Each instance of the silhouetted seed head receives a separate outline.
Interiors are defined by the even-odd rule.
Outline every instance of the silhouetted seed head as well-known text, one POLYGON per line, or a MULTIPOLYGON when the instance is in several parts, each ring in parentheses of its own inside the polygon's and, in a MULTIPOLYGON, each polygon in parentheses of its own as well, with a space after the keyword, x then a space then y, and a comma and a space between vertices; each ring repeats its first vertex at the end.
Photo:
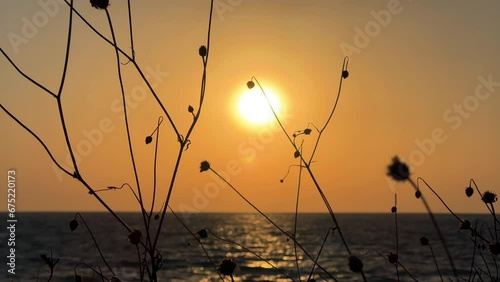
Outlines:
POLYGON ((112 282, 121 282, 121 280, 115 276, 114 276, 109 280, 112 282))
POLYGON ((393 178, 394 180, 399 181, 404 181, 408 179, 410 174, 408 166, 404 163, 400 161, 398 157, 394 157, 392 160, 392 165, 391 163, 388 167, 388 171, 387 175, 393 178))
POLYGON ((75 274, 75 282, 82 282, 83 281, 81 276, 77 274, 75 274))
POLYGON ((193 113, 194 112, 194 108, 190 105, 188 107, 188 111, 189 113, 193 113))
POLYGON ((492 241, 494 242, 490 243, 489 248, 491 254, 495 256, 498 256, 496 255, 500 254, 500 243, 496 241, 492 241))
POLYGON ((280 183, 283 183, 285 181, 282 179, 280 179, 280 183))
POLYGON ((396 264, 398 260, 398 255, 391 252, 389 252, 391 253, 387 256, 390 263, 392 264, 396 264))
POLYGON ((207 54, 207 47, 203 45, 203 47, 202 45, 199 49, 199 54, 201 57, 205 57, 207 54))
POLYGON ((256 84, 252 81, 248 81, 247 83, 247 87, 250 89, 252 89, 255 85, 256 84))
POLYGON ((392 214, 393 213, 396 213, 397 211, 397 207, 393 206, 391 209, 392 214))
POLYGON ((467 197, 471 197, 473 195, 474 191, 474 190, 473 188, 469 186, 469 187, 466 188, 465 191, 467 197))
POLYGON ((350 257, 349 255, 348 261, 349 269, 354 272, 361 272, 363 268, 363 264, 361 260, 357 256, 351 255, 350 257))
POLYGON ((138 245, 140 242, 142 235, 140 231, 136 229, 130 234, 129 234, 128 238, 130 243, 134 245, 138 245))
POLYGON ((109 4, 109 0, 90 0, 91 6, 97 9, 105 9, 107 8, 109 4))
POLYGON ((415 196, 418 200, 421 196, 421 191, 419 190, 418 189, 415 193, 415 196))
POLYGON ((487 204, 491 204, 497 201, 497 195, 495 193, 488 191, 487 191, 483 194, 482 201, 487 204))
POLYGON ((218 266, 218 272, 226 276, 232 276, 233 273, 236 267, 236 264, 233 259, 228 259, 226 258, 221 261, 218 266))
POLYGON ((152 141, 152 136, 147 136, 145 139, 145 143, 148 144, 150 144, 152 141))
POLYGON ((309 135, 310 134, 312 130, 310 128, 306 128, 304 131, 305 136, 306 135, 309 135))
POLYGON ((420 240, 421 245, 426 246, 430 245, 429 244, 429 240, 425 237, 421 237, 420 240))
POLYGON ((73 231, 77 229, 79 224, 78 225, 78 221, 76 219, 72 219, 74 220, 70 221, 69 226, 71 231, 73 231))
POLYGON ((210 169, 210 165, 208 161, 202 161, 200 165, 200 172, 202 172, 206 171, 210 169))
POLYGON ((347 70, 343 70, 345 71, 342 71, 342 76, 345 80, 349 75, 349 72, 347 70))
POLYGON ((294 157, 294 158, 298 158, 300 156, 300 152, 297 150, 296 152, 295 150, 294 157))
POLYGON ((463 220, 460 224, 460 229, 463 230, 468 230, 471 228, 471 224, 470 221, 466 220, 463 220))
POLYGON ((208 233, 206 229, 205 228, 200 230, 197 233, 200 238, 203 239, 208 237, 208 233))

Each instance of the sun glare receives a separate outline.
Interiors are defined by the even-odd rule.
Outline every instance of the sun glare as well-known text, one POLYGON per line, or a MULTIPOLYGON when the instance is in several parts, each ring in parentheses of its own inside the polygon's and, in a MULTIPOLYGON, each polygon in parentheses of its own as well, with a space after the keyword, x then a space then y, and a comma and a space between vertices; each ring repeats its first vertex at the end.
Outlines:
MULTIPOLYGON (((255 124, 262 124, 267 123, 271 121, 275 118, 271 109, 263 93, 257 87, 252 89, 247 89, 241 96, 238 103, 238 108, 239 112, 244 119, 248 122, 255 124)), ((281 108, 281 104, 279 100, 275 94, 270 90, 265 88, 264 90, 270 101, 273 107, 276 114, 279 115, 281 108)))

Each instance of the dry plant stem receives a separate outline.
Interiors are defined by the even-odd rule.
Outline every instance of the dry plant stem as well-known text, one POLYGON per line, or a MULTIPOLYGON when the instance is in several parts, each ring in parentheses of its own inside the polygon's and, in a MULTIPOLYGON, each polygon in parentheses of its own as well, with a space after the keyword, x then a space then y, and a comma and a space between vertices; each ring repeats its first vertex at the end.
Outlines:
POLYGON ((434 262, 438 273, 440 277, 441 281, 444 281, 442 275, 440 271, 439 266, 432 248, 431 244, 428 245, 434 262))
POLYGON ((17 123, 24 129, 30 133, 43 147, 55 165, 65 173, 72 176, 72 173, 71 173, 62 167, 53 156, 49 149, 41 139, 30 129, 25 125, 11 113, 1 104, 0 103, 0 108, 17 123))
MULTIPOLYGON (((341 230, 340 226, 331 206, 327 198, 324 194, 312 171, 310 167, 310 163, 306 162, 301 153, 300 157, 304 164, 314 184, 324 203, 327 208, 332 219, 338 230, 339 235, 349 255, 351 254, 351 252, 341 230)), ((280 127, 295 150, 295 151, 299 151, 296 145, 290 137, 280 120, 275 111, 267 95, 259 82, 256 77, 252 77, 257 83, 261 91, 264 95, 268 104, 271 109, 274 116, 280 127)), ((364 277, 363 271, 361 271, 362 276, 364 277)))
POLYGON ((96 268, 99 268, 99 271, 98 271, 93 267, 90 265, 86 263, 80 262, 74 267, 74 271, 75 277, 77 274, 77 269, 80 265, 84 265, 85 266, 93 271, 93 275, 96 274, 98 274, 101 278, 103 282, 105 279, 109 281, 102 273, 101 269, 97 265, 96 268))
MULTIPOLYGON (((134 58, 130 56, 121 49, 114 43, 108 39, 103 35, 88 22, 76 9, 72 7, 72 11, 93 31, 104 40, 109 44, 115 48, 118 52, 128 59, 132 63, 150 91, 166 116, 169 122, 176 134, 178 141, 180 137, 180 134, 171 117, 149 82, 145 76, 142 70, 139 66, 134 58)), ((70 5, 66 0, 65 0, 66 4, 70 5)))
POLYGON ((472 257, 471 266, 469 274, 469 277, 467 281, 471 281, 472 277, 473 270, 475 257, 476 252, 477 240, 477 236, 474 236, 473 243, 473 252, 472 257))
POLYGON ((423 178, 419 177, 417 179, 417 186, 420 187, 418 184, 419 180, 423 182, 433 193, 441 202, 446 208, 458 221, 463 222, 463 220, 456 215, 449 207, 444 201, 435 191, 423 178))
POLYGON ((403 268, 403 269, 414 281, 418 282, 418 280, 405 268, 403 264, 402 264, 398 261, 397 260, 397 264, 403 268))
MULTIPOLYGON (((474 180, 475 179, 470 179, 470 183, 469 185, 470 187, 473 183, 476 189, 476 190, 482 199, 483 195, 480 190, 478 186, 474 180)), ((485 203, 485 205, 491 214, 495 213, 494 212, 490 207, 489 205, 485 203)), ((500 224, 500 223, 499 219, 495 216, 494 217, 494 221, 495 219, 496 223, 500 224)))
MULTIPOLYGON (((314 259, 305 249, 293 236, 289 234, 280 227, 264 213, 259 209, 245 197, 230 183, 224 178, 214 170, 211 168, 208 169, 211 171, 224 182, 234 191, 248 204, 261 215, 276 228, 283 234, 293 241, 304 253, 307 257, 313 261, 314 261, 314 259)), ((331 274, 318 264, 316 265, 334 280, 335 281, 339 281, 331 275, 331 274)))
POLYGON ((103 254, 97 242, 97 241, 88 225, 80 213, 76 213, 75 217, 76 219, 76 216, 79 216, 82 221, 83 222, 93 241, 100 256, 104 263, 113 275, 115 275, 114 271, 112 269, 105 259, 103 254))
MULTIPOLYGON (((57 162, 44 142, 31 130, 12 114, 2 105, 0 103, 0 108, 6 113, 23 128, 31 134, 44 148, 54 163, 65 173, 70 176, 74 177, 74 175, 65 169, 57 162)), ((84 180, 80 175, 79 181, 89 190, 89 193, 93 195, 103 206, 112 215, 129 231, 132 232, 132 229, 112 210, 94 191, 84 180)))
MULTIPOLYGON (((308 172, 324 203, 327 208, 332 219, 338 229, 339 235, 348 253, 348 254, 352 254, 342 234, 339 224, 326 196, 324 194, 311 169, 309 164, 305 161, 301 153, 300 158, 304 163, 304 165, 308 172)), ((275 118, 283 132, 286 136, 290 143, 293 147, 295 151, 299 151, 299 149, 290 137, 280 120, 275 111, 267 95, 259 82, 256 77, 252 77, 257 83, 261 91, 265 97, 269 106, 271 109, 275 118)))
POLYGON ((332 230, 333 227, 330 227, 327 232, 321 245, 317 255, 315 259, 312 267, 307 280, 305 281, 310 281, 312 277, 313 273, 318 261, 322 251, 324 247, 331 230, 332 230))
MULTIPOLYGON (((117 66, 117 71, 123 105, 125 128, 126 128, 127 138, 128 147, 134 173, 134 176, 138 193, 140 208, 141 206, 141 212, 143 219, 144 225, 146 229, 146 245, 147 243, 149 253, 152 254, 152 259, 154 256, 154 248, 150 248, 151 246, 151 240, 149 235, 149 231, 147 221, 147 215, 145 212, 139 178, 135 161, 134 153, 131 140, 127 109, 125 92, 123 84, 123 80, 121 72, 121 67, 119 53, 115 47, 115 51, 117 66)), ((112 22, 111 17, 107 8, 105 10, 111 33, 113 42, 116 47, 117 43, 112 22)))
POLYGON ((157 181, 157 163, 158 149, 160 130, 160 125, 162 121, 162 117, 161 116, 158 120, 158 124, 156 130, 155 149, 154 154, 153 175, 153 189, 151 207, 148 215, 148 219, 147 230, 150 230, 151 221, 151 217, 153 213, 155 202, 156 197, 157 181))
POLYGON ((4 49, 0 48, 0 51, 3 55, 16 70, 24 77, 32 83, 40 88, 55 98, 57 98, 57 95, 27 75, 17 67, 17 66, 3 50, 4 49))
POLYGON ((133 60, 135 60, 135 53, 133 37, 133 27, 132 23, 131 6, 131 2, 132 1, 128 0, 127 3, 129 23, 130 39, 131 43, 132 59, 133 60))
MULTIPOLYGON (((398 226, 397 207, 397 195, 395 192, 395 200, 394 198, 395 204, 394 206, 396 209, 395 213, 394 211, 395 225, 395 230, 396 248, 396 255, 399 256, 399 235, 398 226)), ((400 277, 399 273, 398 264, 394 264, 397 276, 397 280, 398 282, 400 281, 400 277)))
MULTIPOLYGON (((168 208, 172 213, 174 216, 183 226, 191 235, 200 245, 205 254, 208 259, 210 263, 214 268, 216 273, 218 273, 218 274, 222 281, 225 281, 222 275, 218 272, 217 267, 213 260, 211 258, 200 239, 187 225, 173 210, 170 206, 168 208)), ((211 231, 207 229, 210 233, 212 233, 211 231)))
POLYGON ((70 44, 71 40, 72 20, 72 16, 74 9, 72 0, 70 4, 66 1, 71 10, 70 14, 68 38, 64 65, 63 74, 57 95, 30 77, 23 73, 7 55, 1 48, 0 50, 2 53, 14 67, 18 72, 31 82, 39 87, 54 97, 57 101, 58 109, 66 144, 74 166, 75 172, 71 173, 62 167, 55 159, 48 148, 40 138, 31 130, 5 108, 0 103, 0 107, 13 119, 33 136, 34 136, 45 149, 54 163, 65 173, 79 180, 104 207, 128 230, 131 231, 130 227, 96 194, 92 192, 95 191, 84 181, 79 172, 69 138, 62 108, 61 96, 64 84, 67 67, 69 59, 70 44))
MULTIPOLYGON (((298 177, 296 201, 294 219, 293 237, 296 239, 297 231, 298 217, 299 203, 301 186, 302 172, 302 159, 300 159, 299 162, 299 170, 298 177)), ((299 264, 299 260, 297 250, 297 246, 294 239, 294 247, 295 259, 298 277, 299 277, 299 282, 301 281, 301 276, 299 264)), ((301 153, 302 155, 302 151, 301 149, 301 153)))
POLYGON ((270 267, 279 272, 288 278, 293 281, 295 281, 295 280, 283 271, 278 268, 268 260, 264 258, 255 252, 249 249, 243 245, 232 240, 221 237, 216 234, 211 230, 207 228, 206 229, 211 235, 220 240, 224 242, 239 246, 241 249, 252 254, 269 265, 270 267))
MULTIPOLYGON (((429 206, 424 196, 425 195, 421 195, 421 199, 428 213, 435 228, 439 238, 442 244, 453 272, 454 277, 458 280, 459 278, 455 265, 448 248, 444 237, 440 228, 436 220, 434 215, 429 206)), ((418 185, 410 178, 408 178, 408 180, 412 186, 413 186, 416 191, 419 191, 418 185)))
POLYGON ((209 18, 208 22, 207 41, 207 53, 203 61, 203 70, 201 86, 200 95, 200 103, 197 112, 194 117, 193 121, 186 134, 185 138, 181 138, 181 135, 176 131, 180 145, 177 159, 175 165, 172 177, 170 183, 165 202, 161 215, 157 230, 152 247, 153 251, 155 249, 157 244, 164 220, 165 218, 166 210, 168 206, 173 188, 178 170, 184 151, 186 147, 190 143, 189 139, 201 114, 201 110, 204 99, 206 86, 207 70, 210 46, 210 41, 212 21, 213 12, 214 0, 211 0, 209 18))
POLYGON ((342 72, 347 69, 349 60, 349 57, 345 56, 344 59, 341 73, 340 78, 338 90, 335 102, 331 112, 327 120, 322 128, 319 132, 317 139, 309 160, 308 162, 309 166, 311 164, 317 149, 319 145, 320 140, 323 133, 326 129, 332 118, 337 107, 341 92, 343 80, 344 80, 342 72))

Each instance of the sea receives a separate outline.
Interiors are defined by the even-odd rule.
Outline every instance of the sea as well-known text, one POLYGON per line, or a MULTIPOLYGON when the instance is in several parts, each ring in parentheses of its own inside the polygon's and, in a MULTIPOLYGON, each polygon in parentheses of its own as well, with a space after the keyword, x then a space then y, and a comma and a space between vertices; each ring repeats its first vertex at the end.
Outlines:
MULTIPOLYGON (((363 277, 349 269, 348 262, 349 255, 329 214, 317 213, 298 213, 295 238, 303 250, 273 224, 290 234, 294 232, 295 213, 268 213, 269 220, 257 213, 185 213, 175 216, 168 213, 157 245, 162 257, 158 281, 276 281, 308 281, 309 276, 316 281, 363 281, 363 277), (216 270, 218 265, 224 259, 231 259, 236 265, 232 277, 220 275, 216 270)), ((75 218, 75 213, 21 213, 17 212, 14 234, 5 213, 1 214, 0 250, 2 259, 0 281, 75 281, 76 274, 84 281, 110 281, 113 275, 123 281, 140 281, 138 250, 128 239, 129 232, 108 213, 80 213, 88 228, 78 215, 79 226, 75 231, 70 231, 69 222, 75 218), (15 274, 10 273, 12 257, 13 249, 15 257, 15 274), (99 254, 96 242, 109 267, 108 268, 99 254), (52 276, 48 263, 53 264, 52 276), (105 278, 98 275, 92 269, 100 272, 105 278), (8 246, 14 240, 16 246, 8 246)), ((428 214, 398 214, 396 219, 392 213, 348 214, 336 214, 343 235, 352 254, 361 259, 367 281, 440 281, 452 281, 453 273, 445 252, 428 214), (388 261, 388 254, 398 253, 398 267, 388 261), (422 245, 420 239, 423 235, 429 240, 429 246, 422 245)), ((488 275, 496 277, 498 272, 494 256, 490 254, 488 246, 475 242, 469 231, 459 230, 459 220, 448 214, 437 214, 436 218, 441 229, 458 274, 465 281, 493 281, 488 275)), ((495 238, 493 215, 459 215, 483 230, 485 238, 495 238)), ((141 213, 118 213, 131 228, 140 230, 144 223, 141 213)), ((152 219, 153 226, 158 222, 152 219)))

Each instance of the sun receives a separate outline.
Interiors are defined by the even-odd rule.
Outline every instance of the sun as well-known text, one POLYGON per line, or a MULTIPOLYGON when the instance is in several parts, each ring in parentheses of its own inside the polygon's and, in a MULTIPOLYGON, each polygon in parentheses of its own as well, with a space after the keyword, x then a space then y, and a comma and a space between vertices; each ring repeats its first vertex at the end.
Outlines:
MULTIPOLYGON (((259 88, 256 87, 252 89, 247 89, 240 97, 238 103, 238 109, 241 116, 248 122, 252 124, 258 125, 268 123, 276 118, 275 117, 267 100, 264 95, 259 88)), ((281 108, 281 104, 277 96, 273 91, 267 88, 263 88, 276 114, 279 115, 281 108)))

